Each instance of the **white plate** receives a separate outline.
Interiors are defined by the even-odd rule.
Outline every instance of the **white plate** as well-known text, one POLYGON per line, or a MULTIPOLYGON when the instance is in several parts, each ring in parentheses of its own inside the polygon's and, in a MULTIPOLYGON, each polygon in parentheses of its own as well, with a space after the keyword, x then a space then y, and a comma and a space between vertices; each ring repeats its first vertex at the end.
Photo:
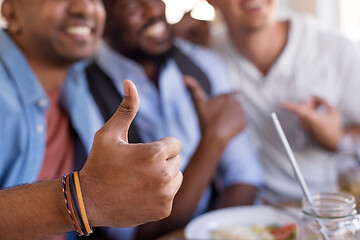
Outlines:
POLYGON ((247 206, 245 207, 234 207, 221 209, 209 212, 202 215, 194 219, 186 226, 185 231, 185 237, 191 239, 211 239, 211 231, 222 227, 243 226, 250 226, 256 224, 277 224, 281 225, 289 223, 296 223, 296 219, 272 207, 266 206, 247 206))

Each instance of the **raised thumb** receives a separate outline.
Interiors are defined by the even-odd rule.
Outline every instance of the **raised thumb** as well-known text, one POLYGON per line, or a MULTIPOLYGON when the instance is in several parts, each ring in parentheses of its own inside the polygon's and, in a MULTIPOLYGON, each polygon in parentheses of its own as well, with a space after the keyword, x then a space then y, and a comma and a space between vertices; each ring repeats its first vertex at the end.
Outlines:
POLYGON ((124 97, 117 110, 114 114, 109 120, 106 124, 107 130, 110 130, 111 134, 115 134, 121 141, 128 142, 127 137, 128 132, 130 125, 135 117, 139 107, 139 100, 137 91, 135 85, 129 80, 124 80, 123 83, 124 93, 124 97))

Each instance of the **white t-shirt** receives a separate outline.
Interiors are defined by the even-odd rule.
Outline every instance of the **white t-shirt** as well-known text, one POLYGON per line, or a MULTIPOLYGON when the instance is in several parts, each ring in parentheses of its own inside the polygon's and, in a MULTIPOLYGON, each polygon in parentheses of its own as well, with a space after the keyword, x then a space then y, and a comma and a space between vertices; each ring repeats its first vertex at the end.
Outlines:
POLYGON ((360 54, 357 46, 339 34, 323 28, 312 18, 308 16, 296 15, 290 18, 290 29, 287 44, 280 56, 274 64, 268 74, 264 76, 254 65, 236 50, 226 33, 216 35, 215 46, 227 61, 232 79, 237 88, 243 93, 243 105, 248 117, 251 136, 252 136, 264 168, 265 186, 263 193, 267 199, 284 201, 302 197, 301 188, 295 177, 289 161, 271 120, 270 113, 276 112, 293 149, 301 170, 309 187, 311 192, 336 190, 337 182, 336 158, 334 153, 326 150, 316 143, 314 139, 301 128, 297 116, 278 107, 279 101, 302 101, 316 95, 324 98, 341 111, 344 124, 360 124, 360 54))

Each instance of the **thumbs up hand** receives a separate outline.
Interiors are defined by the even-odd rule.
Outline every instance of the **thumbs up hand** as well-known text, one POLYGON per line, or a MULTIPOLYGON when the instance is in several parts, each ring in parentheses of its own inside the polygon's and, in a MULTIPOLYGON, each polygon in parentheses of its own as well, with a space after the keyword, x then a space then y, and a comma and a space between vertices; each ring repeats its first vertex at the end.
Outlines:
POLYGON ((139 102, 136 89, 130 80, 124 80, 124 98, 116 112, 108 122, 96 133, 93 146, 88 159, 84 167, 80 172, 80 181, 86 210, 91 226, 131 227, 147 222, 159 220, 168 216, 171 212, 173 199, 181 184, 183 175, 179 170, 181 161, 179 155, 181 148, 180 142, 174 138, 165 138, 158 141, 146 144, 128 144, 127 133, 130 125, 138 110, 139 102))

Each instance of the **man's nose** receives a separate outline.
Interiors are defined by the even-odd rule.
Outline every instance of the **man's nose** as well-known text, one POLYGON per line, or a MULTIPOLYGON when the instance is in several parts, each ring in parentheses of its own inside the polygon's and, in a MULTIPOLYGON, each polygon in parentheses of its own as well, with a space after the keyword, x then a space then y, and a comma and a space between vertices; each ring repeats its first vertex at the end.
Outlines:
POLYGON ((70 1, 69 2, 68 11, 73 15, 83 16, 87 16, 94 12, 95 10, 96 0, 72 0, 70 1))
POLYGON ((144 15, 145 15, 150 18, 153 17, 157 17, 162 16, 165 12, 165 5, 163 1, 159 0, 142 0, 141 3, 143 9, 144 15))

